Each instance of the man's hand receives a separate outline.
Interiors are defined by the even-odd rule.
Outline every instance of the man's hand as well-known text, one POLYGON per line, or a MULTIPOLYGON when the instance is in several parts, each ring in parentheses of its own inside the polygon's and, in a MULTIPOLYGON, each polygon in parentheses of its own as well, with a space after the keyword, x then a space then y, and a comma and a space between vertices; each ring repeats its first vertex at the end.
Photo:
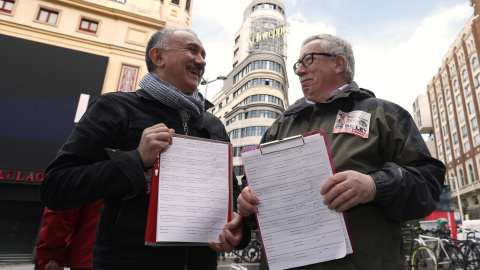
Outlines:
POLYGON ((234 247, 240 243, 243 238, 243 227, 242 218, 236 213, 234 213, 234 218, 230 222, 226 224, 224 228, 225 234, 220 234, 219 239, 220 237, 220 245, 219 245, 213 241, 209 241, 209 246, 214 250, 218 252, 226 252, 228 253, 233 251, 234 247))
POLYGON ((252 194, 250 189, 249 187, 245 187, 237 199, 237 213, 244 217, 246 217, 252 214, 256 214, 258 212, 258 208, 259 207, 255 206, 259 204, 259 199, 252 194))
POLYGON ((157 158, 159 153, 165 151, 172 142, 172 135, 175 131, 173 129, 169 129, 165 124, 158 124, 151 127, 147 128, 143 131, 142 136, 138 148, 144 166, 148 168, 152 166, 157 158))
POLYGON ((47 270, 64 270, 64 267, 59 266, 59 265, 56 261, 52 260, 50 261, 49 261, 47 265, 46 265, 44 269, 47 270))
POLYGON ((366 203, 372 201, 375 196, 375 185, 371 176, 354 171, 344 171, 331 176, 325 183, 321 189, 320 194, 325 195, 324 202, 328 207, 330 209, 339 212, 345 211, 361 203, 366 203))

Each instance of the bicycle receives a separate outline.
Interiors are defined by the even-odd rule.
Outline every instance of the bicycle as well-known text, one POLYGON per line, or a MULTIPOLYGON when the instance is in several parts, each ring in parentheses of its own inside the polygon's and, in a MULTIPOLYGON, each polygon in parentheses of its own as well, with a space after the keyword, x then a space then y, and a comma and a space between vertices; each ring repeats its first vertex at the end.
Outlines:
POLYGON ((468 232, 465 240, 457 240, 466 260, 466 269, 471 270, 479 269, 480 267, 480 243, 476 240, 475 235, 475 231, 471 232, 468 232))
POLYGON ((460 248, 455 245, 450 243, 450 240, 446 239, 436 236, 428 236, 422 233, 431 233, 438 234, 438 230, 430 231, 425 230, 421 230, 418 238, 416 239, 421 246, 427 246, 431 247, 437 257, 437 261, 439 269, 448 270, 462 269, 466 269, 466 261, 462 252, 460 248))
POLYGON ((422 270, 420 269, 437 270, 438 266, 437 258, 434 252, 428 247, 420 244, 422 243, 415 237, 420 235, 419 230, 422 229, 412 228, 409 230, 404 232, 403 237, 406 238, 406 233, 411 233, 410 242, 411 240, 409 255, 406 256, 406 260, 405 264, 407 270, 422 270))

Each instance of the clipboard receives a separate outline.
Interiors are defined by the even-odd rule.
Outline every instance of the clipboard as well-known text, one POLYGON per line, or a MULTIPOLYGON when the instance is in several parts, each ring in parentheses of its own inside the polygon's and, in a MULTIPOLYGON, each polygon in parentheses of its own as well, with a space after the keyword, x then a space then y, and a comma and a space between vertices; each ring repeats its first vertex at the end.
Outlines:
POLYGON ((251 192, 260 199, 259 211, 256 217, 265 257, 270 269, 281 269, 297 267, 341 258, 353 252, 353 245, 344 213, 337 213, 323 204, 323 197, 320 193, 320 189, 326 179, 335 172, 325 132, 321 129, 311 132, 247 148, 241 151, 245 174, 251 192), (335 239, 328 238, 329 234, 335 235, 335 239), (322 242, 329 243, 323 246, 322 242))
POLYGON ((223 226, 232 219, 233 209, 232 162, 231 143, 182 135, 172 134, 173 143, 156 160, 152 169, 151 188, 145 239, 145 245, 152 246, 185 246, 208 245, 209 240, 219 243, 218 235, 223 232, 223 226))

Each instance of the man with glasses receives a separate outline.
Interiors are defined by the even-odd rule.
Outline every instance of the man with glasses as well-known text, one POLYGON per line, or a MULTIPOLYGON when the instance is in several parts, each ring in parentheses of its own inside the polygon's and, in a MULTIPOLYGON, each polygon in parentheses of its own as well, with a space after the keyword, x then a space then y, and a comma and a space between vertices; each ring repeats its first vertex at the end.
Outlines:
MULTIPOLYGON (((263 136, 262 143, 281 139, 303 133, 320 129, 325 130, 336 174, 329 178, 320 190, 322 201, 332 210, 346 213, 349 228, 353 243, 354 252, 341 259, 303 267, 300 269, 405 269, 401 229, 401 222, 425 217, 434 211, 443 187, 445 168, 442 162, 432 157, 410 114, 398 105, 384 100, 377 99, 371 91, 360 88, 354 81, 354 59, 351 45, 343 39, 331 35, 323 34, 307 38, 303 43, 299 58, 293 68, 300 81, 304 97, 296 101, 270 128, 263 136)), ((238 213, 245 217, 257 212, 259 201, 246 187, 238 198, 238 213)))

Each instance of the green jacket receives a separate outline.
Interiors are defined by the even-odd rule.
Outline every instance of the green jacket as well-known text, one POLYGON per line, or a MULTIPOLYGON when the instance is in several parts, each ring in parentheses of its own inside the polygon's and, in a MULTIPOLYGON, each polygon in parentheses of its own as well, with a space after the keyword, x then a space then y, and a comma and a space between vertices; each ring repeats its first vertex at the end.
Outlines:
MULTIPOLYGON (((425 217, 434 211, 443 187, 445 171, 444 164, 431 156, 423 139, 409 113, 396 104, 376 98, 372 92, 358 87, 353 81, 340 93, 322 102, 314 104, 306 102, 304 98, 300 99, 287 110, 267 131, 262 139, 262 143, 280 139, 319 129, 325 130, 336 173, 351 170, 370 175, 374 180, 376 187, 376 198, 370 203, 358 205, 346 212, 355 252, 342 259, 304 267, 300 269, 405 269, 404 262, 405 258, 404 254, 400 222, 425 217), (344 127, 337 119, 338 112, 349 113, 356 111, 370 113, 369 121, 354 121, 352 126, 361 131, 365 131, 368 123, 368 139, 349 133, 333 133, 334 128, 344 127)), ((342 124, 348 123, 347 116, 342 124)))

